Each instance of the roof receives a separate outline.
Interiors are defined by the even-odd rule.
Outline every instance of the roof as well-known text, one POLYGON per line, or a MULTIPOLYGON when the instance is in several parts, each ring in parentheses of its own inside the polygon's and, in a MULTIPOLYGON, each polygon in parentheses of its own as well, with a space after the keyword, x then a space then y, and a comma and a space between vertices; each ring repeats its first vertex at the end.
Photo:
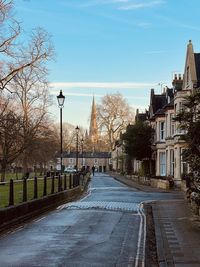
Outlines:
POLYGON ((150 106, 149 111, 150 115, 150 119, 154 117, 155 115, 157 116, 164 115, 165 113, 165 108, 171 108, 173 105, 174 104, 173 101, 174 94, 173 89, 167 87, 166 92, 162 93, 164 94, 160 94, 158 95, 154 94, 154 90, 152 88, 151 93, 150 106))
POLYGON ((166 104, 163 108, 164 110, 169 109, 174 109, 174 100, 170 101, 172 102, 166 104))
POLYGON ((140 113, 136 114, 135 119, 135 121, 143 121, 143 122, 147 120, 148 115, 147 112, 145 113, 140 113))
MULTIPOLYGON (((78 153, 78 158, 83 158, 81 157, 88 158, 111 158, 111 152, 83 152, 83 155, 82 153, 78 153)), ((69 152, 65 151, 64 153, 63 151, 63 158, 76 158, 76 152, 69 152)))
POLYGON ((156 116, 161 115, 165 115, 165 113, 164 109, 159 109, 159 111, 158 109, 154 115, 156 116))

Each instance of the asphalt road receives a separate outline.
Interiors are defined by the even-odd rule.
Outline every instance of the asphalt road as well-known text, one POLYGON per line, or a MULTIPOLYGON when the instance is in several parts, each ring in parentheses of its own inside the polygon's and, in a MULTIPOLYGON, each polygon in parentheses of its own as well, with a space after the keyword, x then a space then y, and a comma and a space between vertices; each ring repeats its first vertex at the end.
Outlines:
POLYGON ((144 201, 167 199, 173 198, 171 193, 149 193, 130 188, 120 183, 108 175, 102 174, 95 174, 91 182, 88 194, 83 199, 60 206, 56 210, 22 226, 0 237, 0 267, 15 266, 25 267, 34 266, 42 266, 46 267, 55 266, 71 266, 75 267, 104 266, 133 266, 135 267, 144 266, 145 255, 146 219, 141 203, 144 201))

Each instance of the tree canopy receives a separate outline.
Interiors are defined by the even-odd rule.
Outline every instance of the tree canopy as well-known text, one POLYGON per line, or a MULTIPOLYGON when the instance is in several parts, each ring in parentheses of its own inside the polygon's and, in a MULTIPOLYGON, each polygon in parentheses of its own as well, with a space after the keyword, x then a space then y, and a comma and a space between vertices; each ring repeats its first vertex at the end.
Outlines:
POLYGON ((151 147, 153 135, 154 131, 151 126, 150 126, 144 122, 139 121, 132 125, 128 125, 126 131, 122 136, 122 139, 124 142, 125 153, 130 157, 128 158, 134 159, 141 160, 145 158, 150 158, 151 156, 152 151, 151 147))
POLYGON ((187 149, 184 150, 183 155, 184 158, 189 164, 191 172, 196 173, 199 177, 200 173, 199 171, 200 169, 200 125, 200 90, 198 89, 190 95, 186 97, 185 97, 182 110, 176 115, 175 120, 179 123, 179 127, 185 131, 185 133, 183 137, 187 143, 187 149))
POLYGON ((106 136, 107 136, 109 145, 111 150, 113 149, 115 144, 116 140, 118 140, 122 131, 125 130, 127 125, 134 120, 133 110, 132 110, 127 101, 120 93, 114 93, 116 94, 112 94, 104 96, 101 101, 101 104, 97 105, 97 120, 98 126, 101 132, 106 136))

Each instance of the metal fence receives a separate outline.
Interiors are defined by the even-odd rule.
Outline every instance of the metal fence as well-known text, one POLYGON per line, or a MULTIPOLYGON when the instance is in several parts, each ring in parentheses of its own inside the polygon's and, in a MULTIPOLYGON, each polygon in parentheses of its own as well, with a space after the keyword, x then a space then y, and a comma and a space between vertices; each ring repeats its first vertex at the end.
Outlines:
POLYGON ((44 197, 53 194, 66 190, 71 189, 80 185, 84 185, 87 182, 88 174, 83 174, 80 173, 76 174, 67 174, 49 177, 45 176, 41 178, 35 177, 33 179, 29 179, 15 180, 11 179, 7 182, 0 183, 0 208, 3 208, 17 204, 44 197))

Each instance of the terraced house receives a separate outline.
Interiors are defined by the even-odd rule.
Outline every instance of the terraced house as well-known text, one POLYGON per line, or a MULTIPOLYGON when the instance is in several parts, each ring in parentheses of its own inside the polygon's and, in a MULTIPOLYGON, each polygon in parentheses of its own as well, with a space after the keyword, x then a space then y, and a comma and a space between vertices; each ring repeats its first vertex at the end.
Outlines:
POLYGON ((182 152, 187 146, 183 138, 184 131, 179 128, 179 123, 174 121, 173 119, 182 109, 185 96, 190 95, 200 84, 200 53, 194 53, 192 42, 188 41, 185 64, 184 76, 175 74, 174 79, 172 83, 173 87, 172 89, 167 88, 161 95, 155 95, 153 88, 151 92, 149 114, 149 119, 151 124, 155 130, 154 151, 154 156, 156 163, 156 176, 173 176, 176 185, 180 185, 182 175, 188 172, 188 166, 182 157, 182 152))
MULTIPOLYGON (((141 115, 145 116, 155 131, 153 144, 152 148, 153 148, 152 162, 154 166, 155 172, 150 174, 160 177, 172 177, 176 185, 180 187, 183 174, 189 173, 189 167, 182 157, 182 152, 186 149, 187 145, 183 138, 184 132, 180 127, 179 123, 174 120, 174 117, 180 112, 183 107, 183 102, 185 101, 185 97, 189 95, 200 86, 200 53, 194 53, 192 42, 190 40, 187 46, 184 74, 175 74, 172 83, 172 88, 165 88, 161 94, 155 94, 154 89, 151 89, 149 110, 148 111, 148 115, 137 112, 135 122, 141 115)), ((136 159, 133 163, 134 171, 136 174, 141 166, 136 159)), ((119 146, 116 147, 119 154, 119 146)), ((113 153, 114 156, 117 153, 113 153)))

